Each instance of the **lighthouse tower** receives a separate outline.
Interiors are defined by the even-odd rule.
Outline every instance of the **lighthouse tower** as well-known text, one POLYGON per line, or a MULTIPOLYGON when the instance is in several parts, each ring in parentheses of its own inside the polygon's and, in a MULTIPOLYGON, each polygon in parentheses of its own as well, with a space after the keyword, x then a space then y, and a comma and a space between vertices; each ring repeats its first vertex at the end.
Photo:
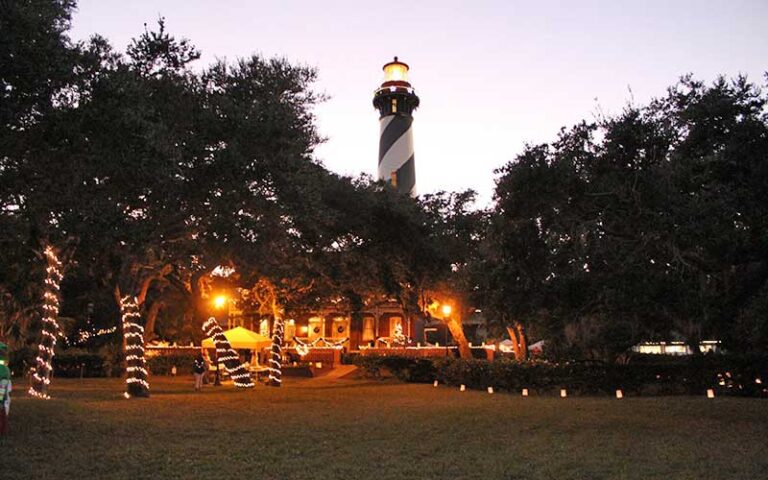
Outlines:
POLYGON ((399 61, 396 56, 393 61, 384 65, 384 81, 374 94, 373 105, 380 113, 380 133, 378 167, 378 177, 382 180, 387 180, 400 192, 416 196, 416 183, 412 125, 413 120, 412 113, 419 105, 419 98, 408 81, 408 65, 399 61))

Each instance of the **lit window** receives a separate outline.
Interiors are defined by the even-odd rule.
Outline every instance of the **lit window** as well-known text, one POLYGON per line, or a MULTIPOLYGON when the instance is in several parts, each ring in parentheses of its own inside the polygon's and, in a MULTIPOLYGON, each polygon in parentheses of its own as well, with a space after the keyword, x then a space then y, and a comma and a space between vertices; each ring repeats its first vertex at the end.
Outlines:
POLYGON ((397 111, 397 99, 392 99, 392 104, 391 102, 392 108, 392 113, 396 113, 397 111))
POLYGON ((364 320, 362 340, 365 341, 369 341, 374 340, 375 335, 374 330, 374 317, 365 317, 364 320))

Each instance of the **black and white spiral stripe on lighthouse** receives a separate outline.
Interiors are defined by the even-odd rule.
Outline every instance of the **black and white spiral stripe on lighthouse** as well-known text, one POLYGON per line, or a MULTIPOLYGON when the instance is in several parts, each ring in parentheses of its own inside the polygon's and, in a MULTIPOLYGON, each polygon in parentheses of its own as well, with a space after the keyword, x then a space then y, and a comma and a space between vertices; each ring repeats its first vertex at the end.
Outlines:
POLYGON ((380 113, 380 133, 378 167, 378 179, 389 181, 399 192, 416 195, 416 185, 415 164, 412 127, 413 120, 412 111, 419 106, 419 99, 407 79, 408 65, 401 62, 395 57, 393 62, 387 63, 383 68, 385 75, 384 81, 374 95, 373 103, 380 113))

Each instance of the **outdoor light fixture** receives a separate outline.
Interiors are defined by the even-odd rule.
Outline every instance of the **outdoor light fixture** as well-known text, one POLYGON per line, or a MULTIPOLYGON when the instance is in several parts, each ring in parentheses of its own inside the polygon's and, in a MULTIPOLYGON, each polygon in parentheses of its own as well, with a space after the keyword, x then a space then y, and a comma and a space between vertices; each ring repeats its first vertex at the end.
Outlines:
POLYGON ((442 312, 445 317, 451 316, 450 315, 452 311, 452 307, 448 304, 444 304, 442 307, 442 312))
POLYGON ((214 304, 215 308, 220 309, 222 308, 226 305, 227 301, 227 297, 223 295, 219 295, 214 298, 214 304))
POLYGON ((567 397, 567 393, 566 389, 562 389, 561 388, 560 393, 561 398, 565 398, 567 397))
POLYGON ((525 389, 522 389, 522 395, 523 397, 527 397, 529 396, 529 392, 527 388, 523 388, 525 389))
POLYGON ((466 386, 463 384, 461 385, 460 386, 460 391, 463 392, 466 390, 466 386))
POLYGON ((623 398, 623 394, 622 390, 618 389, 620 390, 616 390, 616 397, 617 399, 621 399, 623 398))
POLYGON ((707 392, 707 398, 711 398, 709 399, 715 398, 715 394, 713 389, 708 389, 707 392))
POLYGON ((433 383, 433 387, 437 387, 438 385, 438 380, 435 380, 433 383))
POLYGON ((493 387, 488 387, 487 390, 488 394, 493 394, 494 392, 494 391, 493 387))

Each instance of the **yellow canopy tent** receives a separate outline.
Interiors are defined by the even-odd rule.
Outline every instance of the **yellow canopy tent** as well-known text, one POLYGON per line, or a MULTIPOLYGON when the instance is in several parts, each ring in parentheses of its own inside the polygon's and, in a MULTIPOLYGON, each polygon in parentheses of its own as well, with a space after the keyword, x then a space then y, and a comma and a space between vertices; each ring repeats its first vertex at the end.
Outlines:
MULTIPOLYGON (((259 350, 265 347, 269 347, 272 343, 270 339, 257 333, 242 327, 237 327, 223 332, 233 349, 259 350)), ((215 346, 212 336, 203 340, 202 347, 208 349, 213 349, 215 346)))

